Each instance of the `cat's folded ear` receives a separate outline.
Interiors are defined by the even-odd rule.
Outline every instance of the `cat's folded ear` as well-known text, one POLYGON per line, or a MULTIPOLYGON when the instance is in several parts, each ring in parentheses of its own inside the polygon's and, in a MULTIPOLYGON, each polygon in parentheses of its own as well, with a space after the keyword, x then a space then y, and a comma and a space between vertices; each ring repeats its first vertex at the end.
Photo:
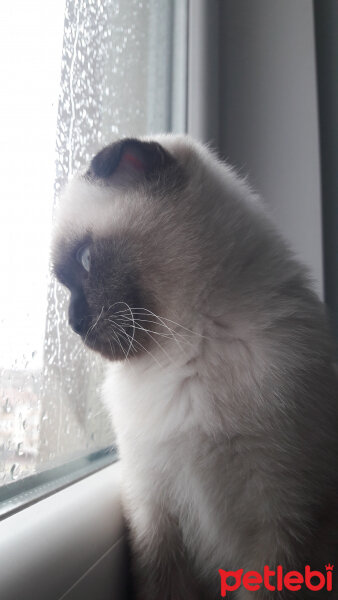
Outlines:
POLYGON ((175 162, 173 157, 158 143, 153 141, 144 141, 133 138, 126 138, 103 148, 92 160, 86 175, 92 179, 97 179, 106 180, 113 178, 119 181, 128 182, 138 181, 144 178, 149 179, 151 178, 175 162))

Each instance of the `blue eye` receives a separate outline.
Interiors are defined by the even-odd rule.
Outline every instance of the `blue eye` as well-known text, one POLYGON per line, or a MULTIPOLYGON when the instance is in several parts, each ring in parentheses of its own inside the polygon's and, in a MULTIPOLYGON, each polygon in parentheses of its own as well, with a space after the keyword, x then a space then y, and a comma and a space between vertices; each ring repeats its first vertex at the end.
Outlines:
POLYGON ((91 261, 91 256, 89 246, 85 246, 80 248, 77 252, 76 257, 77 260, 88 273, 90 271, 91 261))

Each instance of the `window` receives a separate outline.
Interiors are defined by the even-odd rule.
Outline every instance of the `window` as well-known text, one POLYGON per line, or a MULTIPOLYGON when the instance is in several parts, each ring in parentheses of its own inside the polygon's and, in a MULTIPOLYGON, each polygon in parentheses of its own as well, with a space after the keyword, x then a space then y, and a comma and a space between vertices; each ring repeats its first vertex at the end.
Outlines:
POLYGON ((118 0, 56 0, 51 3, 38 0, 27 3, 18 0, 3 7, 1 43, 2 72, 6 74, 7 84, 1 98, 2 133, 3 199, 1 205, 0 237, 3 285, 0 304, 0 484, 17 489, 16 482, 31 475, 112 446, 114 441, 109 418, 100 400, 100 386, 104 365, 103 360, 84 348, 67 323, 67 292, 50 276, 48 259, 54 204, 70 174, 80 169, 100 147, 123 135, 139 135, 154 132, 185 129, 186 3, 167 0, 124 1, 118 0))

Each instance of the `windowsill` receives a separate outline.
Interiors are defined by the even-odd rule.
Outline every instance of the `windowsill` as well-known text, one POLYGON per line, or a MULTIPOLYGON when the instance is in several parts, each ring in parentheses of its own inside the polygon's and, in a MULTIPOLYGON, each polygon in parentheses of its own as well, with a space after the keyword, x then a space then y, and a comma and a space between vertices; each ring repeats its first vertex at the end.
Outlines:
MULTIPOLYGON (((0 554, 1 558, 0 579, 0 595, 7 600, 20 600, 26 598, 57 600, 65 596, 72 598, 76 596, 73 592, 68 596, 69 590, 76 590, 77 582, 82 581, 85 574, 92 570, 113 549, 120 565, 124 565, 124 526, 120 504, 119 483, 119 464, 115 463, 20 511, 3 520, 0 524, 0 554)), ((116 585, 122 586, 126 583, 122 572, 120 580, 116 585)), ((123 597, 118 594, 116 598, 123 597)))
POLYGON ((86 456, 81 457, 25 478, 19 481, 0 487, 0 521, 5 518, 41 500, 62 489, 115 462, 118 458, 116 448, 112 446, 86 456))

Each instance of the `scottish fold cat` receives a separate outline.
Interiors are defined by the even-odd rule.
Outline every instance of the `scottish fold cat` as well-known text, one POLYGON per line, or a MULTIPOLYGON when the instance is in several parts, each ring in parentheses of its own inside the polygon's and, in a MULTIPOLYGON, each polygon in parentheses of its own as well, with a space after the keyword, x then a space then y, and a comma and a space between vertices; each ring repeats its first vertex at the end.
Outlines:
MULTIPOLYGON (((263 573, 264 566, 303 571, 306 564, 325 573, 325 565, 338 563, 338 408, 333 346, 323 306, 311 289, 307 275, 274 226, 264 207, 245 182, 207 148, 188 137, 167 135, 141 139, 125 138, 103 149, 94 157, 86 171, 71 180, 61 200, 53 242, 54 275, 70 289, 69 322, 85 343, 108 360, 103 395, 111 413, 121 457, 123 505, 132 547, 137 599, 143 600, 193 600, 221 598, 220 570, 263 573)), ((242 586, 226 597, 263 599, 270 594, 262 584, 254 594, 242 586)), ((274 592, 274 598, 295 598, 296 592, 285 589, 274 592)), ((315 598, 327 598, 327 590, 315 592, 315 598)), ((310 591, 301 589, 300 598, 309 598, 310 591)))

